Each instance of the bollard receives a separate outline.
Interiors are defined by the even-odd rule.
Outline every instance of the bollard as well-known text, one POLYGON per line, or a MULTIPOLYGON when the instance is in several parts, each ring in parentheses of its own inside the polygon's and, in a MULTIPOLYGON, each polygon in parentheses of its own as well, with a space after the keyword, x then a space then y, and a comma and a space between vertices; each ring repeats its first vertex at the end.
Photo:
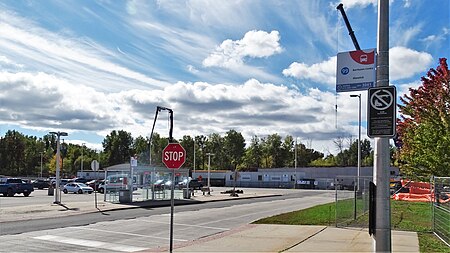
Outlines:
POLYGON ((52 184, 51 183, 48 189, 48 196, 53 196, 54 194, 54 188, 52 184))

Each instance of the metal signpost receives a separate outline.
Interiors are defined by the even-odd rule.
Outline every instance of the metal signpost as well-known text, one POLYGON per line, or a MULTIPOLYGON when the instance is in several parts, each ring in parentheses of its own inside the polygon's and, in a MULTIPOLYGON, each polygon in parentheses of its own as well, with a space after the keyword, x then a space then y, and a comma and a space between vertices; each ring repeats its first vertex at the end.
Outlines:
MULTIPOLYGON (((390 163, 389 138, 383 137, 375 137, 374 160, 374 182, 376 186, 375 203, 375 225, 373 239, 373 248, 375 252, 392 252, 391 241, 391 220, 390 214, 391 210, 390 205, 389 181, 390 177, 389 168, 390 163)), ((377 83, 376 87, 385 87, 389 86, 389 0, 378 0, 378 16, 377 67, 376 71, 377 83)))
POLYGON ((162 161, 166 166, 167 168, 172 170, 171 196, 171 205, 170 228, 170 252, 172 252, 173 246, 173 227, 174 205, 174 194, 175 174, 175 170, 180 168, 184 164, 186 156, 186 152, 184 148, 180 144, 176 143, 170 143, 163 149, 162 156, 162 161))
POLYGON ((97 160, 93 160, 91 163, 91 168, 96 174, 96 178, 94 182, 95 202, 95 208, 97 208, 97 193, 99 186, 98 184, 97 186, 98 180, 98 176, 99 162, 97 160))

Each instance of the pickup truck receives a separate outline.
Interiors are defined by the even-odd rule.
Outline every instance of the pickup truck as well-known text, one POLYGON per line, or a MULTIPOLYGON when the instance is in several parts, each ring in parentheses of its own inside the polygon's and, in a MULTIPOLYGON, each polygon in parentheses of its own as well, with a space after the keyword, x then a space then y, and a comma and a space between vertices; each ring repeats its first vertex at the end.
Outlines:
POLYGON ((7 196, 11 197, 15 195, 16 194, 24 194, 25 197, 28 197, 34 190, 32 183, 28 183, 19 178, 0 178, 0 194, 2 194, 6 197, 7 196))

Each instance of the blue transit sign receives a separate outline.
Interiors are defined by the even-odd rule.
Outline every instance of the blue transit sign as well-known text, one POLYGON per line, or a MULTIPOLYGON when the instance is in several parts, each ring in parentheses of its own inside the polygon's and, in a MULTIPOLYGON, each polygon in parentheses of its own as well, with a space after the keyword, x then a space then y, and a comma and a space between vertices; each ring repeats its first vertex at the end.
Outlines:
POLYGON ((367 122, 368 126, 368 131, 367 133, 370 138, 379 137, 386 137, 391 138, 395 136, 396 132, 396 90, 395 86, 385 86, 381 87, 370 88, 368 91, 368 118, 367 122))
POLYGON ((353 91, 366 90, 369 88, 374 87, 375 83, 375 49, 368 49, 366 50, 359 50, 355 51, 345 52, 338 53, 337 58, 336 81, 336 92, 346 92, 353 91))

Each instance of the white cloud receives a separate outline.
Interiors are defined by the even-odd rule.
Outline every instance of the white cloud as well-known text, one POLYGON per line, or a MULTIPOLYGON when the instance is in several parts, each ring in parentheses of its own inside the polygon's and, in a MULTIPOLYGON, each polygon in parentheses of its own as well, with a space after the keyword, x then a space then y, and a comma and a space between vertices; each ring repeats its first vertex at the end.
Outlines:
POLYGON ((406 0, 402 1, 404 2, 404 7, 407 8, 411 7, 411 0, 406 0))
MULTIPOLYGON (((190 83, 180 82, 167 86, 163 89, 150 91, 136 89, 112 93, 96 91, 92 88, 77 84, 61 78, 43 73, 18 73, 0 72, 0 124, 9 125, 18 125, 23 128, 36 129, 43 132, 56 129, 69 132, 91 132, 104 137, 112 130, 122 129, 129 132, 134 136, 149 136, 149 127, 153 124, 154 111, 157 105, 166 106, 173 109, 175 113, 174 124, 174 138, 180 138, 184 135, 209 134, 214 132, 222 134, 231 129, 242 132, 248 140, 255 134, 262 137, 275 133, 282 136, 289 135, 311 140, 320 145, 327 142, 346 131, 346 125, 334 129, 334 108, 335 98, 333 93, 312 89, 308 90, 306 94, 281 86, 270 83, 263 83, 253 79, 239 85, 223 84, 214 85, 203 82, 190 83)), ((164 119, 165 115, 161 115, 154 130, 166 137, 167 123, 164 119)), ((348 120, 341 119, 342 124, 347 124, 348 120)), ((347 118, 350 112, 341 113, 347 118)), ((314 147, 322 150, 322 146, 314 147)))
POLYGON ((450 29, 445 27, 443 29, 442 27, 442 32, 436 35, 437 34, 433 34, 419 40, 423 42, 424 42, 427 48, 434 44, 436 44, 441 43, 441 42, 446 40, 446 38, 450 33, 450 29))
POLYGON ((411 41, 415 39, 422 31, 423 24, 420 23, 416 25, 405 29, 398 28, 394 28, 395 32, 393 33, 392 40, 395 44, 397 46, 403 46, 405 47, 409 45, 411 41))
MULTIPOLYGON (((416 51, 415 50, 403 47, 392 47, 389 52, 390 64, 390 80, 397 80, 412 77, 417 74, 426 71, 432 62, 432 57, 429 53, 416 51)), ((336 83, 336 71, 337 57, 334 56, 323 62, 315 63, 310 65, 302 62, 293 62, 288 68, 283 70, 283 75, 302 80, 309 80, 318 83, 333 85, 336 83)))
MULTIPOLYGON (((343 1, 339 1, 344 5, 344 8, 349 9, 347 8, 360 7, 365 7, 370 5, 377 6, 378 0, 341 0, 343 1)), ((334 5, 337 6, 337 5, 338 4, 334 5)))
POLYGON ((259 58, 268 57, 275 54, 280 53, 282 49, 279 43, 280 37, 278 31, 273 31, 269 33, 262 31, 253 30, 246 33, 242 39, 234 41, 229 39, 222 42, 222 44, 216 48, 215 52, 202 61, 205 67, 212 67, 214 66, 228 68, 234 68, 243 64, 245 57, 259 58))
POLYGON ((25 66, 22 64, 18 64, 8 58, 9 57, 4 56, 0 56, 0 64, 4 66, 5 64, 7 67, 11 66, 15 68, 22 68, 25 66))
POLYGON ((322 83, 332 85, 336 83, 335 79, 336 75, 336 64, 337 56, 332 56, 328 60, 310 65, 303 63, 294 62, 290 65, 288 69, 284 69, 283 72, 284 75, 294 77, 298 79, 310 80, 318 83, 322 83))
MULTIPOLYGON (((2 12, 0 28, 2 32, 0 35, 0 53, 9 58, 14 58, 19 66, 23 66, 28 69, 38 69, 50 73, 57 73, 76 82, 81 82, 87 84, 96 85, 100 89, 107 87, 110 89, 116 86, 127 87, 126 83, 133 81, 142 85, 157 86, 161 87, 168 83, 155 79, 117 64, 112 60, 118 55, 115 50, 110 51, 87 39, 74 38, 51 32, 36 26, 34 23, 30 22, 6 12, 2 12)), ((122 53, 116 60, 123 56, 122 53)))
POLYGON ((424 52, 420 52, 409 48, 401 47, 394 47, 390 49, 389 56, 390 80, 398 80, 412 77, 417 74, 425 73, 431 65, 433 58, 429 53, 424 52))

